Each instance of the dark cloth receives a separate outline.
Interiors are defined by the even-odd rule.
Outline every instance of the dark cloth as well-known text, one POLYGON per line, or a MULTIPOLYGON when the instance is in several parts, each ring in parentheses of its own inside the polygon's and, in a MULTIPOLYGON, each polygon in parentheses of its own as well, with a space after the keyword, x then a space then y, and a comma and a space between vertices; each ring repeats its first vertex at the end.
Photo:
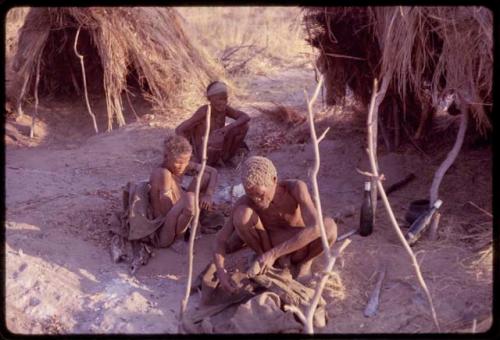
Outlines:
POLYGON ((149 198, 150 184, 146 181, 136 183, 128 182, 123 189, 123 210, 119 212, 115 213, 110 230, 112 237, 110 247, 112 258, 114 262, 124 261, 129 263, 132 274, 142 265, 146 265, 149 259, 152 255, 152 251, 151 247, 159 247, 159 231, 165 221, 165 217, 161 217, 153 219, 152 209, 149 198))

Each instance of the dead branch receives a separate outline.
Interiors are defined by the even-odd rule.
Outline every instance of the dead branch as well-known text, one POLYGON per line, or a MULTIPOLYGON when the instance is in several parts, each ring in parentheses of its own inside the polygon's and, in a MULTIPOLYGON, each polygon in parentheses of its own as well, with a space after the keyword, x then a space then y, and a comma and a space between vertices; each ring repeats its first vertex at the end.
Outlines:
POLYGON ((463 143, 466 130, 467 129, 468 115, 467 109, 461 103, 461 120, 460 125, 455 143, 452 149, 448 154, 446 158, 440 166, 436 172, 431 186, 430 193, 430 206, 432 206, 438 197, 438 192, 440 184, 448 168, 452 165, 456 158, 460 150, 463 143))
POLYGON ((312 109, 312 107, 318 96, 323 82, 323 76, 320 76, 319 80, 312 98, 309 101, 307 91, 305 93, 307 103, 309 122, 310 130, 314 153, 315 153, 315 162, 311 176, 311 180, 312 182, 314 199, 317 211, 317 220, 319 224, 324 252, 326 259, 329 260, 329 248, 327 236, 325 231, 320 198, 319 189, 317 181, 317 177, 319 170, 320 162, 319 145, 320 139, 324 138, 328 129, 327 129, 318 140, 314 125, 314 119, 312 109))
MULTIPOLYGON (((418 281, 425 293, 431 309, 433 319, 438 331, 441 331, 430 293, 422 276, 418 262, 400 229, 393 212, 388 200, 381 181, 377 179, 376 184, 380 192, 381 197, 390 219, 391 223, 404 247, 411 259, 417 276, 418 281)), ((368 128, 369 156, 370 163, 372 170, 376 177, 378 177, 378 169, 376 163, 376 157, 373 146, 373 116, 377 111, 376 107, 381 103, 376 103, 377 91, 377 79, 374 79, 373 89, 368 116, 367 123, 368 128)))
POLYGON ((351 239, 346 239, 341 245, 331 256, 329 250, 328 252, 329 260, 322 277, 316 288, 315 293, 308 310, 306 315, 307 319, 306 330, 308 334, 314 334, 313 321, 314 313, 319 302, 324 288, 332 270, 337 258, 343 251, 351 242, 351 239))
POLYGON ((201 168, 196 178, 195 195, 195 212, 189 241, 188 264, 188 277, 186 285, 186 289, 184 298, 181 302, 180 316, 179 320, 180 320, 179 328, 182 328, 182 321, 187 307, 191 289, 193 266, 193 262, 194 242, 199 221, 200 210, 199 205, 199 197, 202 177, 204 173, 207 161, 207 149, 210 126, 211 107, 209 103, 206 116, 206 127, 203 139, 202 153, 201 168))
POLYGON ((35 108, 34 112, 32 116, 32 121, 30 131, 30 138, 34 137, 35 122, 37 115, 38 117, 38 106, 39 102, 38 93, 38 88, 40 76, 40 65, 42 53, 40 53, 37 61, 36 72, 35 90, 34 94, 35 98, 35 108))
POLYGON ((90 105, 86 81, 86 76, 83 58, 84 58, 83 55, 79 54, 77 49, 77 45, 79 34, 81 29, 81 25, 77 31, 75 36, 74 47, 74 51, 76 55, 80 60, 80 61, 82 72, 83 81, 85 98, 88 111, 90 116, 91 116, 95 132, 98 133, 98 129, 95 116, 92 111, 90 105))
POLYGON ((491 213, 480 207, 471 201, 466 202, 479 210, 488 216, 488 217, 493 218, 493 215, 491 213))
POLYGON ((330 249, 323 220, 322 208, 317 180, 317 176, 319 171, 320 162, 319 143, 326 135, 328 129, 318 138, 316 134, 312 107, 317 98, 323 82, 323 76, 320 76, 314 93, 310 101, 306 92, 305 93, 308 110, 309 123, 311 136, 315 157, 315 162, 313 170, 310 175, 313 187, 313 194, 317 212, 317 218, 321 234, 322 243, 324 252, 327 261, 327 266, 322 277, 315 290, 314 295, 305 315, 302 312, 297 314, 304 324, 305 329, 308 334, 314 334, 314 328, 313 324, 315 311, 321 298, 322 293, 331 271, 335 263, 337 257, 351 241, 347 238, 338 250, 333 254, 330 253, 330 249))

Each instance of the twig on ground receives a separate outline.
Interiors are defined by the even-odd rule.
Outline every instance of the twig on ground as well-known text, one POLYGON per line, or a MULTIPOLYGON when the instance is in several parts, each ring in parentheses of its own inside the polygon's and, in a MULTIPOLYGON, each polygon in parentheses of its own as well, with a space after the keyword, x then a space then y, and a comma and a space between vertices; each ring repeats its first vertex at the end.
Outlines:
POLYGON ((355 234, 359 231, 358 229, 354 229, 338 237, 336 241, 338 242, 348 238, 349 237, 355 234))
POLYGON ((468 201, 467 203, 473 206, 488 216, 488 217, 493 218, 493 215, 484 209, 480 207, 471 201, 468 201))
POLYGON ((77 45, 79 34, 81 29, 81 25, 77 31, 75 36, 74 47, 74 51, 76 55, 80 60, 81 67, 82 71, 82 75, 84 87, 84 91, 87 108, 90 116, 91 116, 94 128, 96 134, 99 132, 98 129, 95 116, 91 109, 89 100, 88 95, 86 80, 85 68, 84 66, 83 55, 79 54, 77 49, 77 45))
POLYGON ((436 212, 432 219, 431 228, 430 226, 429 234, 429 238, 432 242, 433 241, 437 240, 438 235, 437 231, 439 226, 440 216, 442 215, 438 212, 436 212))
POLYGON ((199 205, 199 199, 202 176, 203 176, 207 161, 207 149, 210 126, 211 107, 209 104, 208 107, 206 117, 206 127, 203 139, 201 168, 196 178, 195 195, 195 214, 192 223, 191 232, 189 240, 188 263, 188 277, 186 285, 186 289, 184 298, 181 303, 179 322, 179 328, 182 328, 184 314, 188 304, 191 288, 193 265, 194 242, 199 221, 200 210, 199 205))
POLYGON ((40 65, 42 54, 41 52, 38 57, 36 69, 36 76, 34 93, 35 101, 35 108, 34 112, 32 116, 32 121, 30 131, 30 138, 34 138, 34 133, 36 117, 38 116, 38 106, 39 102, 38 93, 38 88, 40 76, 40 65))
MULTIPOLYGON (((425 293, 430 306, 431 311, 434 323, 439 331, 441 331, 430 293, 422 276, 418 262, 400 229, 390 205, 380 179, 375 181, 380 192, 381 197, 390 219, 392 225, 404 247, 411 259, 417 276, 418 281, 425 293)), ((376 104, 377 90, 377 81, 375 78, 374 82, 372 96, 370 104, 370 108, 368 114, 368 129, 369 155, 370 165, 375 176, 378 177, 378 169, 376 165, 376 156, 373 147, 373 115, 379 110, 375 110, 375 107, 381 103, 376 104)))

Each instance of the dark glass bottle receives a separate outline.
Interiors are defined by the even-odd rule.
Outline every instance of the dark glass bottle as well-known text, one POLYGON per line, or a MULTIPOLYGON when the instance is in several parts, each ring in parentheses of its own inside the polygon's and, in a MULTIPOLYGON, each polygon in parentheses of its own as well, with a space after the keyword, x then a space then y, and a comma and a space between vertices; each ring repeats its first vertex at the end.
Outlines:
POLYGON ((439 199, 435 201, 433 206, 425 212, 420 215, 412 224, 409 229, 405 237, 409 245, 413 245, 420 237, 424 231, 428 226, 434 214, 439 208, 442 204, 442 201, 439 199))
POLYGON ((363 202, 361 206, 360 219, 359 234, 362 236, 367 236, 371 234, 373 230, 373 214, 371 196, 371 184, 369 181, 364 183, 364 191, 363 202))

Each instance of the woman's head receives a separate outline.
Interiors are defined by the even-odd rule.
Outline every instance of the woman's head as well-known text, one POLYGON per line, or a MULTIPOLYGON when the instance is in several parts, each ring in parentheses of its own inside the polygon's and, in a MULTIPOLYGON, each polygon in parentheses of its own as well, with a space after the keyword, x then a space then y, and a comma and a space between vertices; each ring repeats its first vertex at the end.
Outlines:
POLYGON ((210 102, 213 108, 218 111, 224 111, 227 105, 228 101, 228 92, 226 84, 222 82, 218 81, 214 81, 207 86, 207 98, 210 102))
POLYGON ((241 178, 246 194, 258 207, 263 209, 268 208, 274 196, 277 182, 277 172, 272 162, 267 158, 259 156, 251 156, 243 164, 242 169, 241 178))
POLYGON ((177 176, 183 174, 189 163, 191 157, 192 151, 192 147, 189 142, 185 137, 176 135, 172 135, 165 138, 164 143, 164 163, 167 169, 177 176))

